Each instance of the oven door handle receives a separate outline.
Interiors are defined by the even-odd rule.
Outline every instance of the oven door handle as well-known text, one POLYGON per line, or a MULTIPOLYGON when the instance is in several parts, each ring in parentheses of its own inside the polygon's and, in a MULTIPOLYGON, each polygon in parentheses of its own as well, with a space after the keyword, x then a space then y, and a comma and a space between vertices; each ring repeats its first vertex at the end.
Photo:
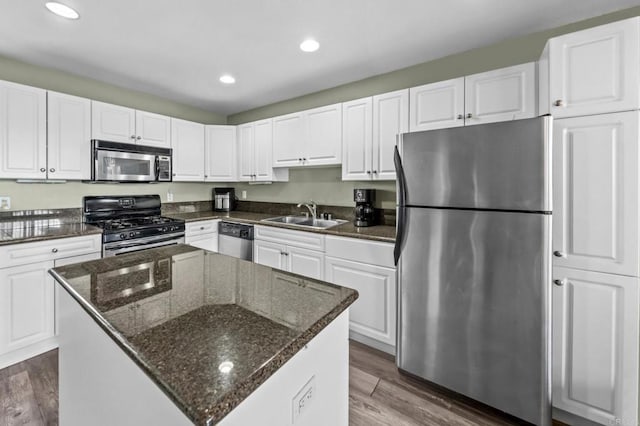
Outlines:
POLYGON ((118 251, 122 249, 132 248, 137 247, 141 247, 152 248, 167 242, 174 241, 177 245, 185 237, 183 236, 179 237, 173 236, 168 238, 151 241, 143 242, 139 242, 130 244, 122 245, 107 247, 104 249, 118 251))

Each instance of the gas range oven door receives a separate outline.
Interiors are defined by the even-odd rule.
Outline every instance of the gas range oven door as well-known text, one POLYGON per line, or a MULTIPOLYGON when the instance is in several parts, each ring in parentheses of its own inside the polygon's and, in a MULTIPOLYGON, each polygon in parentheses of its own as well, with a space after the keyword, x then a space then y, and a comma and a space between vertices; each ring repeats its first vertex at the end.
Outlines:
POLYGON ((177 233, 173 234, 167 234, 130 240, 112 242, 103 244, 103 257, 109 257, 146 249, 164 246, 181 244, 185 242, 184 233, 177 233))

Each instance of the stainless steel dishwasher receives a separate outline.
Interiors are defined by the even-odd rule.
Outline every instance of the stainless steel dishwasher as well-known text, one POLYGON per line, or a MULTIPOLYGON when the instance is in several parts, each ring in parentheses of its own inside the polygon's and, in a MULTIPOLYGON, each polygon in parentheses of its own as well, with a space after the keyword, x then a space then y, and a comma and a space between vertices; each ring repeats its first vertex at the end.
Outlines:
POLYGON ((253 249, 254 229, 253 225, 227 222, 221 221, 219 224, 218 253, 231 256, 246 260, 253 261, 253 249))

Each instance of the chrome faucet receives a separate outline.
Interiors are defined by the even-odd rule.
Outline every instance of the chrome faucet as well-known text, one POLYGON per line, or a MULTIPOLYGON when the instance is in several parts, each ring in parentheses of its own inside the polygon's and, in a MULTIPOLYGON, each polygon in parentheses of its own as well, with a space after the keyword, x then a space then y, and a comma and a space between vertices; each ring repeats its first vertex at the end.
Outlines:
POLYGON ((312 200, 311 199, 310 203, 300 203, 296 206, 299 208, 303 206, 307 208, 311 214, 311 215, 313 219, 317 219, 317 207, 316 203, 312 200))

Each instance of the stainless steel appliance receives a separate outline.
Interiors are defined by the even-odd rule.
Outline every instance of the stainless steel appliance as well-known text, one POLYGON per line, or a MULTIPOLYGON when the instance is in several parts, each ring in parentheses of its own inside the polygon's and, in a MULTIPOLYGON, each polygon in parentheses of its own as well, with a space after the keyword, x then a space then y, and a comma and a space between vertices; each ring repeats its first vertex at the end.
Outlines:
POLYGON ((251 261, 253 260, 253 251, 254 229, 253 225, 227 222, 222 221, 219 223, 218 236, 218 251, 219 253, 251 261))
POLYGON ((398 178, 396 259, 398 283, 398 327, 397 364, 400 369, 537 425, 551 425, 550 351, 551 219, 551 185, 550 164, 551 116, 532 119, 405 134, 401 135, 395 155, 398 178))
POLYGON ((375 189, 354 189, 354 200, 356 203, 354 224, 358 227, 375 226, 375 210, 373 204, 375 197, 375 189))
POLYGON ((91 181, 140 182, 168 182, 172 180, 172 149, 111 142, 98 140, 92 140, 92 153, 93 157, 91 181))
POLYGON ((213 189, 213 210, 226 212, 235 210, 235 188, 224 188, 218 187, 213 189))
POLYGON ((184 243, 185 225, 183 220, 170 218, 161 216, 161 203, 159 195, 143 195, 139 196, 88 196, 83 198, 83 213, 85 222, 103 229, 103 242, 102 251, 103 257, 107 257, 154 247, 184 243))

